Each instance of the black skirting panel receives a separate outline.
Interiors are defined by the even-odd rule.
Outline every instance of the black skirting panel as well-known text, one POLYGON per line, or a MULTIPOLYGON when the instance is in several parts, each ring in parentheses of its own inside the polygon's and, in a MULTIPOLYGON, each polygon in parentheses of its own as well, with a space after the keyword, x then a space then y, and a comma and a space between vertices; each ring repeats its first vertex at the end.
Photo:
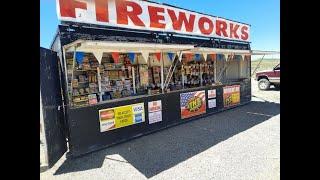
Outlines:
POLYGON ((195 89, 156 95, 152 96, 148 96, 127 100, 112 102, 85 107, 72 109, 73 108, 68 108, 68 119, 70 135, 69 144, 70 151, 69 153, 70 157, 75 157, 110 146, 111 145, 125 141, 163 129, 203 117, 248 103, 251 101, 251 85, 250 80, 246 82, 237 83, 234 85, 240 85, 240 104, 228 108, 224 107, 223 98, 223 86, 205 87, 195 89), (104 132, 100 132, 99 110, 134 104, 137 103, 144 103, 145 115, 145 122, 104 132), (205 91, 206 107, 206 113, 186 119, 181 119, 180 102, 180 93, 199 91, 203 90, 205 91), (162 121, 153 124, 149 124, 148 102, 156 101, 161 99, 162 105, 162 121), (211 90, 216 88, 216 108, 208 108, 208 90, 211 90))

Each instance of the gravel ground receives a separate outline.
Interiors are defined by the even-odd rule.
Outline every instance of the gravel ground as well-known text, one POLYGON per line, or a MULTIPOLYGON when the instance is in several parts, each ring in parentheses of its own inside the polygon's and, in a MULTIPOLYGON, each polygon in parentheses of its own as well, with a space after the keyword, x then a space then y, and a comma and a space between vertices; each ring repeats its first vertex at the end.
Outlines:
POLYGON ((83 157, 70 160, 66 160, 64 156, 54 167, 47 171, 40 174, 41 179, 115 179, 177 179, 185 180, 190 179, 234 179, 238 180, 259 179, 280 179, 280 91, 274 90, 266 91, 262 92, 257 89, 257 83, 253 80, 253 102, 247 105, 174 127, 93 153, 83 157))

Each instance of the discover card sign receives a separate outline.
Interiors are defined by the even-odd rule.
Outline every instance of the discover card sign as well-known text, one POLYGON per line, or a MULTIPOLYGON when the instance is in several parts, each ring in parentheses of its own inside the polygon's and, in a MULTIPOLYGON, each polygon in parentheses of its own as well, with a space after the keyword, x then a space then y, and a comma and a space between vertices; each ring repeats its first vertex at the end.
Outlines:
POLYGON ((222 18, 214 16, 206 15, 183 9, 147 1, 135 0, 56 0, 57 4, 57 12, 59 20, 64 21, 74 22, 124 28, 144 30, 176 33, 188 35, 194 35, 218 38, 248 42, 250 38, 250 25, 232 21, 222 18))

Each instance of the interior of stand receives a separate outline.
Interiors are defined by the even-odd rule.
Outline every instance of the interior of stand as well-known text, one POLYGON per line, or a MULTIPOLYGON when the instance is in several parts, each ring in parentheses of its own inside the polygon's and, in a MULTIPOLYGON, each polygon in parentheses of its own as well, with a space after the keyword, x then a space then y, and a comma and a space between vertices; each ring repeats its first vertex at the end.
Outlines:
POLYGON ((117 51, 107 47, 98 50, 102 54, 98 56, 95 49, 69 48, 65 53, 68 84, 68 93, 71 107, 80 107, 109 101, 117 99, 121 99, 134 96, 151 95, 170 92, 197 87, 206 86, 213 86, 217 84, 227 84, 231 82, 238 82, 250 78, 250 55, 237 55, 230 53, 223 54, 214 50, 205 53, 191 48, 190 46, 177 48, 178 44, 175 49, 166 49, 162 48, 154 49, 147 49, 139 52, 135 48, 127 49, 121 49, 117 51))

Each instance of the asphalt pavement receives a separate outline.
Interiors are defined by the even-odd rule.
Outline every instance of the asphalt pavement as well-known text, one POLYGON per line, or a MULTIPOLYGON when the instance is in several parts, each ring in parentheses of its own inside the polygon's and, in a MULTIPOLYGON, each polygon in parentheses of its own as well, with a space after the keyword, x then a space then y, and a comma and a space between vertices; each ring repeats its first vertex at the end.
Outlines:
POLYGON ((220 179, 251 180, 262 179, 260 180, 280 179, 280 91, 275 89, 267 91, 258 91, 256 82, 254 80, 252 84, 253 99, 250 104, 243 106, 171 128, 139 138, 78 158, 71 160, 64 157, 51 169, 40 174, 41 179, 45 180, 50 179, 82 179, 86 180, 105 179, 111 180, 114 179, 120 180, 133 179, 141 180, 146 179, 179 179, 183 180, 204 179, 220 179))

